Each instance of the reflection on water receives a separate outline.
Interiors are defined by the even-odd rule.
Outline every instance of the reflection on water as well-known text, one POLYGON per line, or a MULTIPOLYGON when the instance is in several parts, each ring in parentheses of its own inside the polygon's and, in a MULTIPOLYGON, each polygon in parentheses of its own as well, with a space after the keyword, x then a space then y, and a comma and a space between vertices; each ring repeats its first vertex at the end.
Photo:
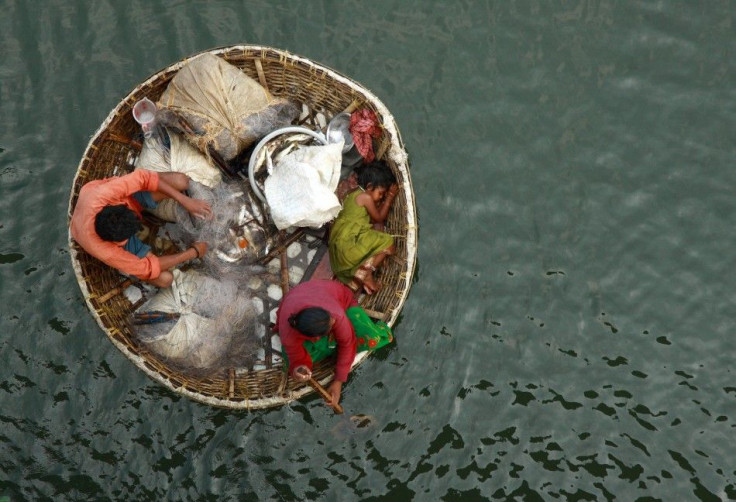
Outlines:
POLYGON ((614 6, 604 2, 467 4, 321 2, 299 10, 288 2, 97 5, 9 3, 3 13, 0 146, 2 333, 0 496, 11 500, 92 499, 180 500, 213 498, 338 500, 637 499, 735 499, 736 493, 733 447, 736 396, 733 369, 736 280, 731 273, 732 217, 736 213, 734 156, 733 13, 729 4, 679 5, 651 2, 614 6), (74 172, 89 138, 118 100, 154 71, 196 51, 239 42, 263 43, 310 57, 357 79, 382 99, 393 112, 409 151, 420 220, 420 254, 416 281, 396 329, 397 343, 360 366, 344 389, 345 416, 337 417, 315 396, 272 411, 235 412, 198 405, 150 381, 109 343, 88 313, 69 264, 65 209, 74 172))

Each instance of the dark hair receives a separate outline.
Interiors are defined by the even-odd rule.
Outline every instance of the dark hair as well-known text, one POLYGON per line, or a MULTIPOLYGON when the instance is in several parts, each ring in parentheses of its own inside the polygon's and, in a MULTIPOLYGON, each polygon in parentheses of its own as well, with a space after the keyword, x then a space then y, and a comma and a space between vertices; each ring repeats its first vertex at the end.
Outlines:
POLYGON ((124 205, 118 205, 114 206, 106 206, 95 216, 95 232, 105 241, 117 242, 125 240, 131 237, 141 228, 141 224, 136 213, 124 205))
POLYGON ((330 328, 330 315, 328 311, 319 307, 308 307, 295 314, 291 315, 288 320, 290 326, 306 336, 313 337, 319 337, 327 334, 330 328))
POLYGON ((396 179, 390 168, 386 163, 379 161, 375 161, 370 163, 361 165, 354 169, 357 175, 357 181, 359 185, 365 189, 369 187, 374 188, 382 187, 389 188, 392 184, 396 183, 396 179))

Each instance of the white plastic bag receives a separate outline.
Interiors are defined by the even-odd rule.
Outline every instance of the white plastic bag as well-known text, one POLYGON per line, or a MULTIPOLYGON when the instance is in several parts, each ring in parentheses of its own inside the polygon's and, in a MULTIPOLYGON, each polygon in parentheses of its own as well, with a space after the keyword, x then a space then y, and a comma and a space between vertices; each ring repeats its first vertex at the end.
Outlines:
POLYGON ((303 227, 319 227, 335 218, 341 209, 341 205, 334 192, 339 181, 342 159, 342 142, 320 146, 304 146, 290 153, 274 166, 273 171, 264 184, 265 195, 275 226, 281 230, 292 226, 303 227))

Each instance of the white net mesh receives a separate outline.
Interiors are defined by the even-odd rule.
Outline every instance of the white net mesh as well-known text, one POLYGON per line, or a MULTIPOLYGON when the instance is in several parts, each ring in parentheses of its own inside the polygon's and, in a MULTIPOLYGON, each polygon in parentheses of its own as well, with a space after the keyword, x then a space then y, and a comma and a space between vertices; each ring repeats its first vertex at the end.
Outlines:
POLYGON ((256 297, 262 285, 278 282, 278 276, 255 262, 271 248, 274 237, 259 205, 240 181, 222 182, 213 189, 192 181, 189 191, 191 196, 209 201, 215 217, 209 221, 194 219, 181 206, 175 205, 176 224, 165 224, 164 233, 183 249, 195 241, 208 242, 208 251, 202 260, 193 262, 186 271, 174 270, 175 280, 172 287, 160 291, 137 311, 138 321, 147 315, 142 324, 137 324, 137 335, 149 348, 188 373, 197 375, 223 371, 227 367, 239 368, 252 366, 259 355, 259 350, 262 346, 263 321, 257 318, 264 310, 256 297), (160 312, 176 314, 165 320, 147 312, 160 312))

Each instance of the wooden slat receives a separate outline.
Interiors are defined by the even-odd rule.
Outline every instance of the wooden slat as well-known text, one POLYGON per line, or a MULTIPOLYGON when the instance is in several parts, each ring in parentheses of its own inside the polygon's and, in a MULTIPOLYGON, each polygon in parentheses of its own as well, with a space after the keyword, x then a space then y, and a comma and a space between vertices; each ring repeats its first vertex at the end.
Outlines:
POLYGON ((372 318, 377 320, 384 321, 386 317, 386 314, 373 310, 365 308, 364 309, 365 311, 368 316, 372 318))
POLYGON ((262 63, 260 59, 255 59, 255 65, 258 76, 259 81, 263 88, 269 100, 271 100, 272 96, 269 90, 268 84, 264 73, 262 63))

